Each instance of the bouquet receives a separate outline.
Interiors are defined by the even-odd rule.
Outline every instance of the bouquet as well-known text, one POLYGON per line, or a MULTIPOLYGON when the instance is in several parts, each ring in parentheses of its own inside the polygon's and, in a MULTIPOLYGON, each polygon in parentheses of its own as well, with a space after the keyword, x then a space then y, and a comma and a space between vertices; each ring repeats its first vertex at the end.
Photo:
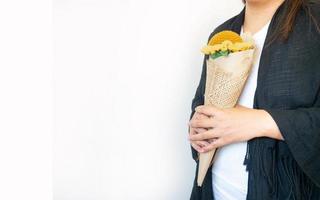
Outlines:
MULTIPOLYGON (((238 100, 251 69, 254 55, 254 43, 250 34, 245 33, 241 36, 233 31, 223 31, 216 34, 211 38, 206 46, 201 49, 201 52, 210 56, 206 61, 206 80, 204 100, 204 104, 214 106, 220 108, 230 108, 235 106, 238 100)), ((198 153, 199 159, 199 164, 197 184, 201 186, 208 169, 213 163, 213 158, 217 149, 215 149, 208 152, 202 153, 198 153)))

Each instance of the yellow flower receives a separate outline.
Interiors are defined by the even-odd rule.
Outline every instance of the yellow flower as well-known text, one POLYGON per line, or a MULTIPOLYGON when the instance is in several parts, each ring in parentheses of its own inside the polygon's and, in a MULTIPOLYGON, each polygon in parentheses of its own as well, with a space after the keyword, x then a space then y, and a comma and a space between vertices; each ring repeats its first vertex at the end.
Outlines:
POLYGON ((239 34, 235 32, 229 30, 225 30, 215 34, 209 41, 209 45, 221 44, 224 41, 228 40, 232 42, 241 42, 243 41, 239 34))
POLYGON ((208 46, 204 46, 201 50, 204 54, 212 54, 216 52, 216 48, 214 46, 206 45, 208 46))
POLYGON ((215 51, 219 51, 221 49, 222 45, 221 44, 217 44, 212 46, 215 51))
POLYGON ((224 45, 228 47, 229 46, 233 44, 230 40, 226 40, 222 42, 222 45, 224 45))
POLYGON ((240 49, 237 45, 233 44, 229 46, 229 48, 232 52, 236 52, 240 50, 240 49))
POLYGON ((227 51, 235 52, 242 51, 254 48, 254 46, 252 43, 248 42, 237 42, 233 43, 232 41, 228 40, 224 40, 222 43, 211 45, 204 46, 201 50, 204 54, 208 55, 216 53, 218 51, 227 51))
POLYGON ((228 49, 229 48, 225 45, 223 45, 221 49, 221 51, 227 51, 228 49))

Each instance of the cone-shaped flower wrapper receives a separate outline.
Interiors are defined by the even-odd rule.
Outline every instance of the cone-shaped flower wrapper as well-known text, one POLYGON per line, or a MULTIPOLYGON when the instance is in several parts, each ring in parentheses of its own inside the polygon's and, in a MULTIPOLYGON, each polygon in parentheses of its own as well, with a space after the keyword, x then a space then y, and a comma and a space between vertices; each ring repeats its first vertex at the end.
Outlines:
MULTIPOLYGON (((203 51, 210 55, 206 62, 206 77, 205 98, 204 105, 211 105, 220 108, 230 108, 235 106, 238 100, 251 69, 254 55, 254 48, 253 41, 249 34, 247 34, 241 39, 251 42, 241 46, 238 42, 238 46, 229 41, 228 54, 226 55, 214 55, 214 53, 221 53, 216 49, 222 48, 224 52, 226 48, 221 46, 214 49, 213 52, 207 49, 203 51)), ((205 153, 198 153, 199 157, 199 165, 197 182, 198 186, 202 186, 203 181, 210 165, 213 164, 213 159, 215 152, 215 149, 205 153)))

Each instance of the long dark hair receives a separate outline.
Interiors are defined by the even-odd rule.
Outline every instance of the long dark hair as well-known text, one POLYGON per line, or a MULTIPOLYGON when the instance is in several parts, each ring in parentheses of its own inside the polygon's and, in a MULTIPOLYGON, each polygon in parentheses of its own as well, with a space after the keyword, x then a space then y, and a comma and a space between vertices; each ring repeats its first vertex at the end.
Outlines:
MULTIPOLYGON (((310 3, 320 3, 316 0, 285 0, 287 4, 286 11, 285 9, 284 15, 281 16, 281 21, 277 27, 276 28, 273 35, 271 37, 270 43, 275 40, 278 39, 284 41, 288 39, 290 33, 293 29, 295 20, 298 14, 300 9, 304 9, 306 13, 310 18, 311 20, 315 25, 318 32, 320 33, 320 28, 318 23, 313 15, 313 14, 310 7, 310 3)), ((242 0, 243 3, 246 3, 246 0, 242 0)))

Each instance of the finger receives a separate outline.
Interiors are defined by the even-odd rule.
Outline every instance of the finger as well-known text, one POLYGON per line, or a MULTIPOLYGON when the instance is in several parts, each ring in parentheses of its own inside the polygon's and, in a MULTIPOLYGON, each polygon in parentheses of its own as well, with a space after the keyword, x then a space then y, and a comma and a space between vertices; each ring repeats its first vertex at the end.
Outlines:
POLYGON ((209 143, 205 141, 194 141, 192 142, 191 143, 191 144, 196 151, 199 152, 204 152, 203 149, 203 147, 207 146, 208 144, 209 146, 209 143))
POLYGON ((197 134, 196 133, 196 132, 195 128, 192 128, 189 124, 189 135, 197 134))
POLYGON ((215 142, 212 142, 212 143, 202 148, 202 150, 203 152, 201 153, 205 153, 216 149, 219 148, 212 144, 215 142))
POLYGON ((211 118, 201 113, 197 113, 197 111, 193 116, 188 122, 187 125, 190 126, 191 122, 195 120, 209 119, 211 118))
POLYGON ((203 128, 194 128, 190 127, 189 131, 189 135, 193 135, 197 134, 202 133, 208 130, 209 129, 203 128))
POLYGON ((204 140, 200 141, 192 141, 195 143, 201 148, 202 148, 210 144, 210 143, 204 140))
POLYGON ((190 125, 191 121, 195 120, 199 120, 207 118, 209 118, 209 117, 203 114, 199 113, 195 113, 192 118, 192 119, 189 120, 187 124, 190 129, 190 125))
POLYGON ((208 130, 209 129, 215 127, 213 128, 219 129, 219 128, 221 124, 221 122, 213 118, 214 119, 210 119, 212 123, 210 127, 206 128, 198 127, 190 127, 194 130, 195 134, 196 134, 204 132, 208 130))
POLYGON ((199 119, 203 119, 208 118, 208 116, 202 113, 196 112, 199 119))
POLYGON ((213 119, 212 118, 208 118, 206 119, 195 119, 190 121, 190 126, 194 128, 211 128, 213 123, 213 119))
POLYGON ((197 106, 195 109, 196 112, 207 115, 208 116, 213 116, 215 115, 221 111, 219 108, 213 106, 203 105, 199 105, 201 106, 197 106))
POLYGON ((215 129, 209 129, 209 130, 204 132, 188 136, 190 137, 188 138, 192 141, 196 141, 210 139, 217 137, 215 133, 215 129))
POLYGON ((190 143, 193 148, 197 151, 199 151, 200 148, 201 147, 193 142, 191 143, 190 143))
POLYGON ((218 138, 210 144, 204 147, 203 148, 204 152, 210 151, 210 150, 222 147, 232 143, 232 137, 228 136, 226 136, 218 138))
POLYGON ((204 114, 198 112, 194 112, 196 113, 194 114, 192 119, 199 119, 208 118, 208 116, 204 114))
POLYGON ((202 133, 208 130, 209 129, 203 128, 194 128, 195 131, 198 135, 198 133, 202 133))
POLYGON ((200 146, 193 142, 191 143, 190 143, 193 148, 198 152, 203 152, 203 150, 200 146))
POLYGON ((218 148, 223 146, 222 144, 222 140, 220 138, 216 138, 218 139, 213 140, 210 144, 202 148, 203 152, 206 152, 211 151, 218 148))
POLYGON ((211 126, 209 128, 197 127, 193 127, 197 133, 200 133, 206 131, 210 128, 214 128, 212 127, 216 128, 221 127, 219 126, 224 124, 221 124, 221 120, 220 120, 216 118, 208 118, 206 119, 211 121, 211 126))
POLYGON ((218 138, 210 138, 212 139, 208 139, 207 142, 210 144, 218 138))

